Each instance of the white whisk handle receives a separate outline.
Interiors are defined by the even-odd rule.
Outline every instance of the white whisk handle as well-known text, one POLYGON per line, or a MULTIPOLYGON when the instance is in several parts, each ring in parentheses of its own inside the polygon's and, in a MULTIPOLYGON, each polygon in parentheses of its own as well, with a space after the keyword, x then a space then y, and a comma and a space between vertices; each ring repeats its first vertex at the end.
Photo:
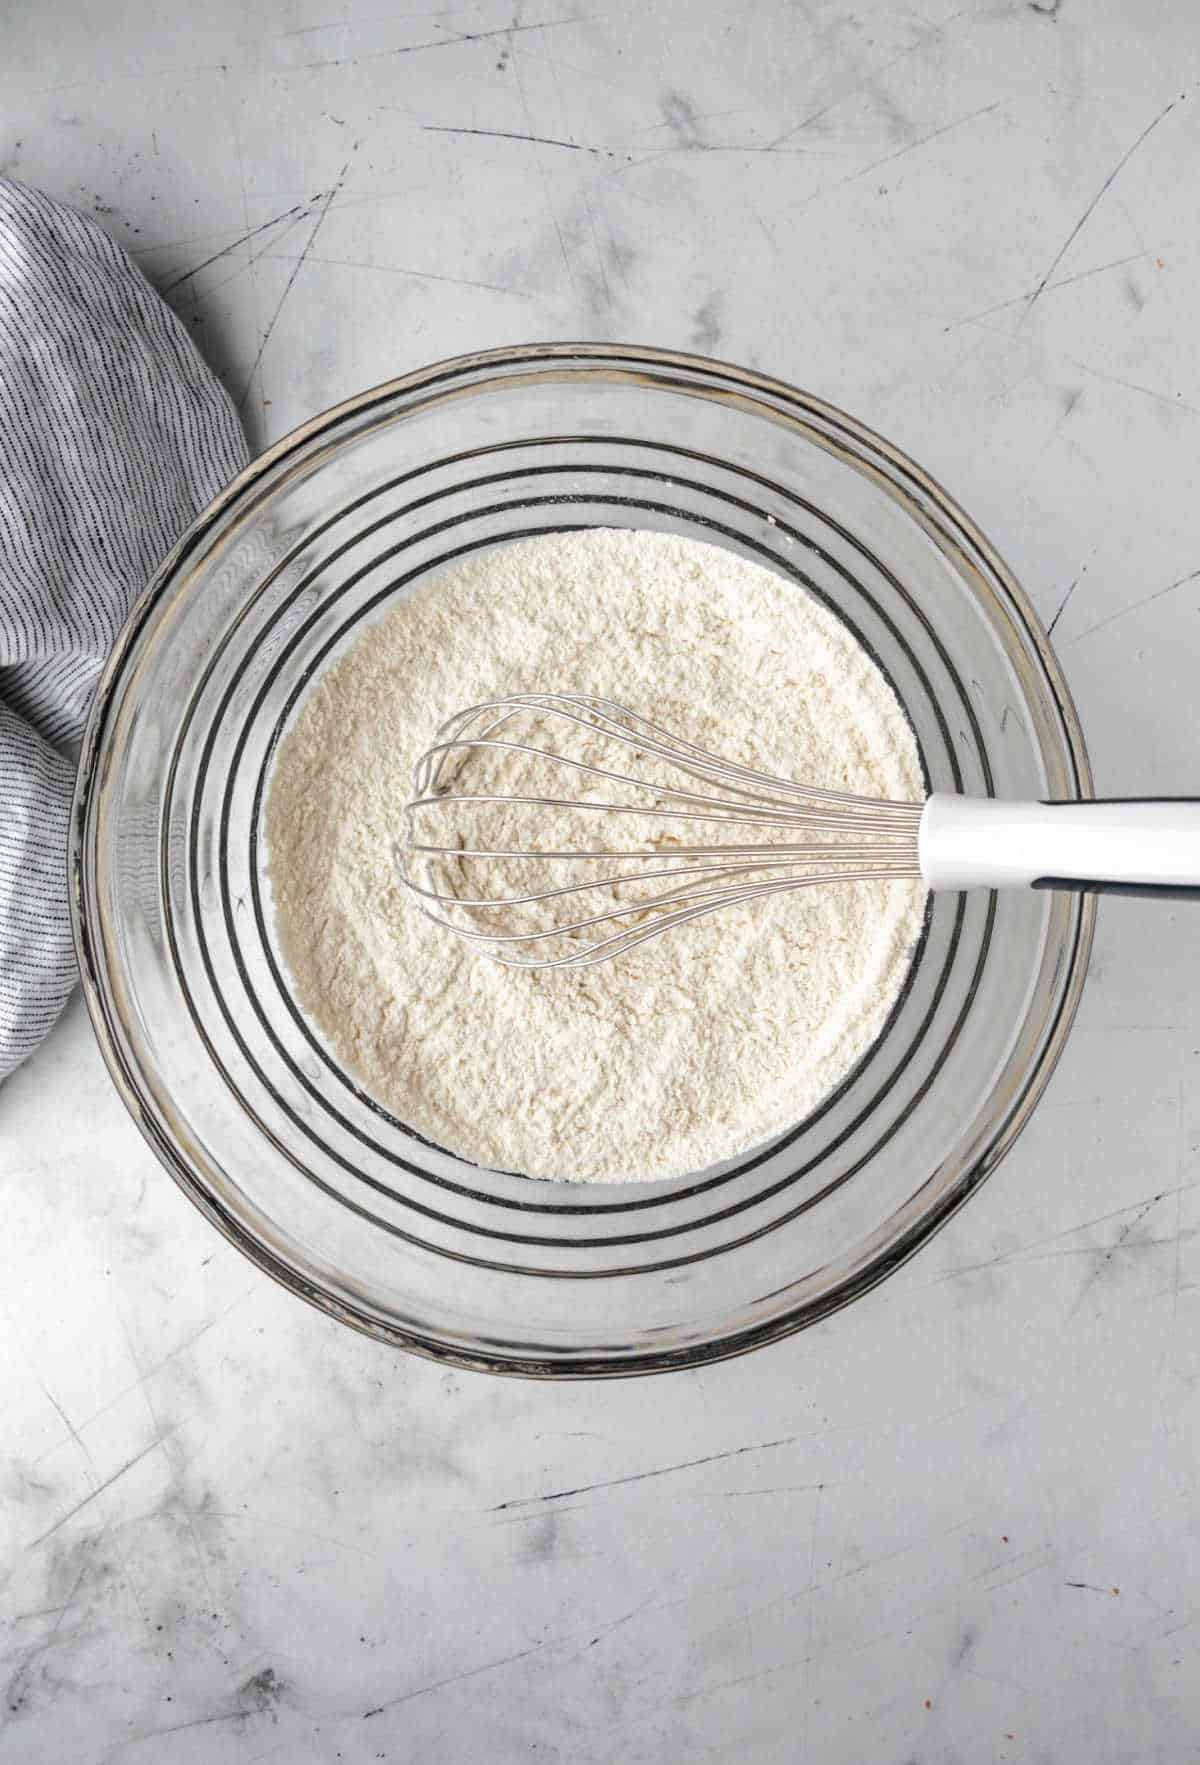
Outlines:
POLYGON ((934 891, 1028 886, 1095 892, 1200 894, 1200 800, 1183 798, 1052 803, 973 798, 939 793, 928 798, 918 829, 918 859, 925 882, 934 891))

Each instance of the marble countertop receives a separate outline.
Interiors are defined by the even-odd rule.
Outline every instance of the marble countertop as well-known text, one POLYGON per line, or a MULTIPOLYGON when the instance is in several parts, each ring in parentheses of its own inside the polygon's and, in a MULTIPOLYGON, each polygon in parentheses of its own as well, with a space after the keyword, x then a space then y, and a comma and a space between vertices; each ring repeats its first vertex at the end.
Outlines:
MULTIPOLYGON (((218 1238, 161 1171, 111 1090, 80 1004, 0 1093, 2 1756, 16 1765, 417 1761, 724 1762, 1181 1761, 1200 1744, 1200 917, 1186 907, 1105 901, 1087 994, 1066 1056, 1020 1145, 970 1205, 897 1276, 832 1322, 745 1360, 669 1379, 556 1388, 454 1373, 359 1339, 280 1291, 218 1238)), ((435 358, 491 343, 586 336, 690 347, 771 370, 855 411, 941 477, 1008 556, 1054 634, 1105 792, 1194 793, 1200 620, 1198 226, 1200 18, 1190 1, 818 0, 497 0, 384 8, 377 0, 139 1, 104 9, 68 4, 9 11, 0 77, 0 165, 101 218, 175 307, 235 393, 256 447, 344 395, 435 358)))

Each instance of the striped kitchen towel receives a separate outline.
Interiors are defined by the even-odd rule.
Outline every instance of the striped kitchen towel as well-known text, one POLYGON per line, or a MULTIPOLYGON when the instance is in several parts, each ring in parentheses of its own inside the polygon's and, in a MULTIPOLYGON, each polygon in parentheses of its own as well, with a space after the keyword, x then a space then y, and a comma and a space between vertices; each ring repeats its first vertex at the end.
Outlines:
POLYGON ((77 746, 97 677, 129 607, 181 531, 246 461, 246 445, 233 405, 198 355, 184 328, 123 251, 94 222, 24 185, 0 178, 0 1078, 11 1072, 51 1028, 77 980, 68 913, 66 839, 77 746))

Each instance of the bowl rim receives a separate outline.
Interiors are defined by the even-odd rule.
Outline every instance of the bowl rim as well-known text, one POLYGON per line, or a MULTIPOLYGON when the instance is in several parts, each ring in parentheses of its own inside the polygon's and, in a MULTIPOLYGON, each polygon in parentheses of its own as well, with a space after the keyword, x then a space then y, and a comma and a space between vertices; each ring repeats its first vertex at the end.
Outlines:
POLYGON ((880 1284, 939 1231, 1000 1163, 1023 1131, 1061 1057, 1086 981, 1097 912, 1095 896, 1082 895, 1061 998, 1039 1054, 987 1145, 948 1193, 904 1229, 892 1244, 827 1295, 733 1334, 682 1348, 617 1357, 594 1354, 565 1361, 470 1350, 375 1318, 319 1286, 250 1231, 207 1185, 166 1130, 122 1053, 119 1006, 93 931, 90 815, 105 778, 103 735, 131 653, 154 607, 178 571, 226 513, 292 455, 340 425, 392 399, 483 373, 554 364, 688 370, 781 401, 888 463, 897 475, 904 500, 928 503, 975 548, 1007 596, 1051 690, 1081 799, 1094 796, 1090 763, 1078 710, 1045 628, 1020 583, 993 544, 944 487, 899 447, 837 406, 783 379, 718 359, 668 348, 581 340, 509 345, 450 356, 375 385, 305 420, 247 463, 193 520, 133 602, 98 681, 80 747, 69 826, 67 869, 72 930, 85 1002, 110 1079, 148 1144, 187 1197, 230 1243, 279 1284, 325 1313, 378 1341, 460 1369, 542 1379, 628 1377, 678 1370, 738 1356, 819 1322, 880 1284))

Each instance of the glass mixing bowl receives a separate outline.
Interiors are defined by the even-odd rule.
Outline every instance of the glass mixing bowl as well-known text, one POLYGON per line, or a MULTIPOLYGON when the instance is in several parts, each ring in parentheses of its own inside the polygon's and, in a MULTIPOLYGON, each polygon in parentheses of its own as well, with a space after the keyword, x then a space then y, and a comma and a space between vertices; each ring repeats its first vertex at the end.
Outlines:
POLYGON ((991 1172, 1027 1120, 1063 1045, 1084 979, 1095 910, 1089 897, 1027 892, 937 896, 904 994, 883 1035, 836 1094, 780 1138, 719 1166, 656 1184, 562 1187, 472 1166, 411 1132, 338 1067, 297 1009, 275 946, 266 897, 261 828, 265 781, 278 740, 319 671, 378 614, 452 560, 516 537, 602 524, 689 534, 765 564, 832 606, 886 671, 916 730, 930 788, 1044 799, 1092 794, 1082 732, 1046 637, 1013 577, 970 521, 915 464, 849 417, 781 382, 713 361, 628 346, 556 345, 498 350, 438 364, 353 399, 298 430, 251 465, 190 529, 133 610, 97 694, 81 758, 71 856, 76 937, 89 1007, 114 1081, 159 1157, 208 1218, 267 1272, 332 1315, 387 1341, 470 1367, 554 1377, 673 1369, 746 1350, 815 1321, 871 1287, 917 1249, 991 1172))

